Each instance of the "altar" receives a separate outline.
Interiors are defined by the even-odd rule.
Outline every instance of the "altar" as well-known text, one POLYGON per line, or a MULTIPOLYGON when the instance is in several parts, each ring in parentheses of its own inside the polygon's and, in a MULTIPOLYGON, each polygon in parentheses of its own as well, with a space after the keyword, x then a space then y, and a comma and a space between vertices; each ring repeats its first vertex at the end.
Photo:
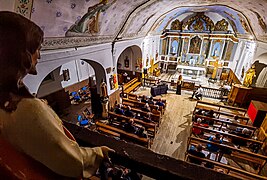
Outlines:
POLYGON ((190 66, 178 65, 176 69, 178 69, 176 70, 184 76, 189 76, 197 78, 197 77, 205 75, 206 71, 207 70, 203 67, 190 66))

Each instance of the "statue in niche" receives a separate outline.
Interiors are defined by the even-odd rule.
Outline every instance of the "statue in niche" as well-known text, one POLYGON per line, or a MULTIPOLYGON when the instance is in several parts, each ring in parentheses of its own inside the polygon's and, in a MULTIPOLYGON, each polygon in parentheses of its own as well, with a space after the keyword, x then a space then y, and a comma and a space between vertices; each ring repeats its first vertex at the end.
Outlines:
POLYGON ((219 41, 215 42, 215 43, 213 47, 213 50, 211 56, 215 59, 217 57, 219 57, 221 48, 221 43, 222 42, 219 41))
POLYGON ((99 19, 100 12, 104 12, 106 10, 113 4, 117 1, 115 0, 108 4, 107 0, 101 0, 100 2, 94 5, 89 7, 87 12, 77 23, 70 27, 70 28, 66 33, 66 35, 70 34, 70 32, 81 33, 86 33, 93 34, 99 32, 98 21, 98 17, 99 19))
POLYGON ((252 85, 253 80, 256 76, 256 72, 255 65, 251 65, 253 66, 246 72, 245 78, 243 84, 244 86, 249 87, 252 85))
POLYGON ((149 59, 147 54, 146 63, 146 67, 147 67, 149 63, 149 59))
POLYGON ((100 85, 100 91, 101 89, 100 93, 101 91, 100 98, 101 96, 104 100, 108 95, 107 90, 107 85, 104 80, 103 78, 102 81, 100 85))
POLYGON ((198 54, 200 53, 201 44, 202 40, 197 36, 193 38, 192 38, 190 42, 190 44, 189 53, 198 54))
POLYGON ((219 21, 215 24, 215 31, 227 31, 228 29, 228 22, 224 19, 223 19, 219 21))
POLYGON ((175 20, 171 23, 171 30, 181 30, 182 28, 182 23, 177 19, 175 20))
POLYGON ((127 55, 124 61, 124 64, 125 68, 129 68, 129 60, 127 55))

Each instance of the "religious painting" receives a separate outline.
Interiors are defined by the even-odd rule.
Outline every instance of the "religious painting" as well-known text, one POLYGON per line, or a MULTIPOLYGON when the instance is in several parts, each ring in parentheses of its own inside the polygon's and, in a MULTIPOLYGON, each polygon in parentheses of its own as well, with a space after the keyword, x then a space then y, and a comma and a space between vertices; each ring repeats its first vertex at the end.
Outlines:
POLYGON ((210 40, 207 39, 203 40, 202 50, 201 51, 201 55, 205 57, 203 58, 206 58, 208 53, 209 47, 209 41, 210 40))
POLYGON ((183 46, 183 50, 181 51, 185 54, 187 54, 188 47, 189 41, 188 37, 187 39, 186 37, 184 40, 183 46))
POLYGON ((213 46, 211 54, 211 57, 215 58, 213 59, 220 57, 220 56, 222 49, 223 45, 223 41, 221 40, 216 40, 214 41, 213 42, 213 46))
POLYGON ((124 62, 124 66, 125 68, 129 68, 129 60, 128 56, 126 56, 124 62))
POLYGON ((63 70, 63 80, 66 81, 70 80, 70 78, 69 69, 65 69, 67 70, 63 70))
POLYGON ((228 61, 230 61, 230 60, 234 46, 234 43, 231 41, 229 41, 228 44, 226 51, 226 54, 224 59, 228 61))
POLYGON ((175 38, 172 42, 170 50, 170 54, 174 55, 177 54, 178 48, 178 42, 175 38))
POLYGON ((100 13, 102 13, 107 10, 110 6, 116 2, 116 0, 109 2, 105 0, 104 0, 92 6, 88 7, 87 13, 83 15, 83 17, 67 31, 67 35, 70 33, 68 32, 85 33, 94 34, 99 32, 99 19, 100 13))
POLYGON ((196 54, 200 54, 200 51, 202 40, 197 36, 195 37, 190 40, 190 44, 189 53, 196 54))

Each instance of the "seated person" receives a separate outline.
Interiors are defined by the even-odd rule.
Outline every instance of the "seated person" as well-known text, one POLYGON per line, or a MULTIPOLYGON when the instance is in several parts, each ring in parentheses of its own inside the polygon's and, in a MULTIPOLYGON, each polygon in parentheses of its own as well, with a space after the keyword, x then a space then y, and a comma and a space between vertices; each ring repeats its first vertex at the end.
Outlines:
MULTIPOLYGON (((250 138, 250 137, 252 133, 251 131, 246 128, 235 128, 237 129, 233 131, 229 131, 229 133, 233 134, 246 138, 250 138)), ((241 146, 247 146, 247 142, 248 141, 237 138, 233 137, 232 139, 232 143, 238 146, 238 147, 241 146)))
POLYGON ((194 90, 193 94, 191 98, 194 98, 194 95, 197 99, 198 100, 202 99, 203 94, 202 96, 203 92, 203 90, 201 85, 199 85, 199 87, 195 92, 194 90))
MULTIPOLYGON (((192 145, 188 151, 189 154, 202 158, 205 158, 205 155, 202 151, 203 148, 201 144, 198 144, 197 147, 193 146, 192 145)), ((201 165, 202 161, 191 157, 189 157, 189 161, 192 163, 196 164, 201 165)))
POLYGON ((148 103, 147 96, 143 95, 141 99, 141 102, 148 103))
POLYGON ((195 123, 197 120, 195 116, 196 115, 203 115, 203 110, 201 109, 197 109, 199 110, 195 111, 194 115, 193 113, 193 118, 192 118, 195 123))
POLYGON ((199 109, 194 113, 198 115, 203 115, 203 109, 199 109))
POLYGON ((124 124, 123 127, 126 132, 132 133, 136 133, 136 129, 137 130, 134 124, 134 120, 133 119, 129 119, 129 121, 124 124))
POLYGON ((239 118, 237 115, 233 117, 235 118, 233 119, 228 120, 232 123, 236 123, 234 124, 227 124, 227 129, 231 131, 235 131, 237 129, 237 125, 234 125, 239 123, 238 118, 239 118))
POLYGON ((116 106, 114 112, 117 114, 124 115, 124 110, 122 108, 122 104, 118 104, 117 108, 116 106))
POLYGON ((165 105, 162 101, 161 97, 156 103, 155 105, 162 106, 164 107, 165 105))
POLYGON ((157 105, 155 105, 155 107, 152 111, 152 113, 157 115, 161 115, 161 111, 159 110, 159 106, 157 105))
POLYGON ((136 134, 141 137, 146 138, 148 137, 147 132, 143 126, 141 127, 137 130, 136 134))
POLYGON ((151 112, 151 110, 148 103, 147 103, 140 109, 143 111, 147 112, 151 112))
POLYGON ((154 105, 154 101, 152 96, 151 96, 148 101, 148 104, 150 104, 154 105))
POLYGON ((214 111, 213 110, 209 110, 209 111, 204 113, 204 115, 208 117, 212 118, 216 117, 214 115, 214 111))
MULTIPOLYGON (((214 152, 212 153, 217 153, 219 151, 219 147, 215 145, 208 143, 207 146, 208 151, 209 149, 209 153, 207 157, 210 158, 211 153, 214 152)), ((213 142, 220 143, 221 145, 222 141, 220 133, 216 133, 215 138, 214 136, 210 136, 208 139, 208 140, 213 142)))
POLYGON ((132 110, 131 112, 131 107, 129 106, 127 106, 127 109, 124 113, 125 116, 134 118, 135 116, 135 114, 132 110))
MULTIPOLYGON (((192 133, 195 135, 200 136, 198 135, 203 135, 204 134, 202 130, 199 128, 193 127, 192 129, 192 133)), ((203 125, 202 120, 203 119, 199 118, 198 117, 197 122, 194 122, 193 125, 205 127, 209 127, 209 125, 208 124, 204 124, 203 125)))
POLYGON ((151 113, 149 112, 143 117, 143 121, 149 123, 151 123, 152 122, 151 117, 151 113))

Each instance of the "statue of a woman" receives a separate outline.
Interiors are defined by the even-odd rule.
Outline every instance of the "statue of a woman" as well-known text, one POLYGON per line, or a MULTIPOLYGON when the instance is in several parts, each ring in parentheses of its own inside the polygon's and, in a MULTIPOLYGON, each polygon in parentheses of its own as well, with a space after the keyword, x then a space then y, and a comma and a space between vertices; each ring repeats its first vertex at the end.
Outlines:
POLYGON ((245 86, 250 87, 252 85, 253 81, 253 80, 256 76, 256 72, 255 65, 251 65, 253 66, 246 72, 245 78, 243 84, 245 86))

